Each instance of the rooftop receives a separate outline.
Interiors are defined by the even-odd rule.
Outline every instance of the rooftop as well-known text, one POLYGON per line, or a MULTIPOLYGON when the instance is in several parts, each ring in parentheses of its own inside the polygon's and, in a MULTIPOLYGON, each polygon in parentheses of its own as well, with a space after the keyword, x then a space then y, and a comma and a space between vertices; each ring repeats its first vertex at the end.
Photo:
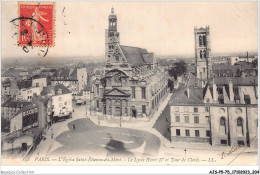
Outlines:
POLYGON ((138 48, 139 47, 123 46, 122 45, 120 46, 127 61, 132 67, 136 66, 140 66, 144 64, 145 64, 144 57, 143 59, 143 54, 148 53, 146 49, 138 48))
POLYGON ((26 106, 32 103, 27 101, 22 101, 10 100, 11 99, 8 100, 2 104, 2 107, 18 108, 21 108, 26 106))
POLYGON ((42 96, 49 94, 52 94, 54 92, 53 96, 54 95, 59 95, 58 93, 60 88, 62 90, 62 94, 67 94, 72 92, 66 87, 62 84, 59 84, 57 85, 45 87, 43 87, 43 89, 41 93, 42 96))

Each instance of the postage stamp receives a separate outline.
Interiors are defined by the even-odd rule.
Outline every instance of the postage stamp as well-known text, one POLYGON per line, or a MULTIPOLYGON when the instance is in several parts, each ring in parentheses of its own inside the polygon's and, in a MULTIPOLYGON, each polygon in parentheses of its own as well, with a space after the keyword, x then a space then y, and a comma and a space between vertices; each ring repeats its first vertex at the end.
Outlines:
POLYGON ((38 3, 32 2, 20 2, 19 5, 19 34, 18 38, 20 47, 21 46, 41 46, 50 47, 54 46, 55 30, 54 22, 55 20, 55 11, 54 13, 55 7, 55 3, 53 2, 47 2, 43 3, 43 2, 38 3))

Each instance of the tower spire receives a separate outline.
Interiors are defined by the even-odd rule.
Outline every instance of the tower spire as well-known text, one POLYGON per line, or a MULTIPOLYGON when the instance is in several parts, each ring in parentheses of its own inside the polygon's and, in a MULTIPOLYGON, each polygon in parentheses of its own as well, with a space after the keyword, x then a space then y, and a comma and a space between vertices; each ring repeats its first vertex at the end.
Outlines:
POLYGON ((112 6, 111 11, 112 15, 114 12, 114 8, 112 6))

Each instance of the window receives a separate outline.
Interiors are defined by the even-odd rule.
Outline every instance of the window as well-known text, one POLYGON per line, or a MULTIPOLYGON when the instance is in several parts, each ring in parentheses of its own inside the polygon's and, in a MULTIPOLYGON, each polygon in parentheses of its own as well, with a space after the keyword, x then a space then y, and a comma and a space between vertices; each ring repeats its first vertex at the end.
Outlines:
POLYGON ((242 126, 242 118, 240 116, 237 120, 237 126, 242 126))
POLYGON ((135 87, 131 87, 132 89, 132 98, 136 98, 135 91, 135 87))
POLYGON ((96 90, 98 96, 99 94, 99 85, 96 85, 97 91, 96 90))
POLYGON ((238 145, 244 146, 245 142, 244 144, 244 141, 238 140, 238 145))
POLYGON ((175 107, 175 112, 179 112, 179 107, 175 107))
POLYGON ((244 95, 244 100, 246 104, 251 104, 250 96, 248 95, 244 95))
POLYGON ((62 97, 59 97, 59 101, 62 101, 62 97))
POLYGON ((189 123, 189 116, 184 116, 185 118, 185 123, 189 123))
POLYGON ((226 134, 226 121, 224 117, 221 117, 220 120, 220 134, 226 134))
POLYGON ((144 87, 142 87, 142 99, 146 99, 146 88, 144 87))
POLYGON ((96 105, 98 109, 99 107, 99 100, 96 100, 96 105))
POLYGON ((184 112, 188 112, 188 107, 184 107, 184 112))
POLYGON ((206 102, 210 102, 209 97, 208 99, 207 97, 206 102))
POLYGON ((36 87, 39 87, 39 83, 36 83, 36 87))
POLYGON ((238 119, 237 117, 237 134, 241 136, 243 135, 243 120, 240 116, 238 119))
POLYGON ((206 70, 203 66, 203 72, 204 74, 206 70))
POLYGON ((209 116, 205 116, 207 124, 208 122, 209 124, 209 116))
POLYGON ((185 130, 185 132, 186 136, 190 136, 190 131, 189 130, 185 130))
POLYGON ((239 94, 238 89, 239 88, 234 88, 234 94, 239 94))
POLYGON ((223 94, 223 88, 217 88, 217 90, 219 94, 223 94))
POLYGON ((142 105, 142 113, 145 114, 146 114, 146 105, 142 105))
POLYGON ((176 129, 176 136, 180 136, 180 129, 176 129))
POLYGON ((180 116, 175 116, 175 122, 180 122, 180 116))
POLYGON ((224 99, 223 98, 219 98, 219 102, 220 104, 224 104, 224 99))
POLYGON ((205 107, 205 112, 209 112, 209 107, 205 107))
POLYGON ((199 130, 195 130, 195 135, 196 137, 200 137, 200 135, 199 130))
POLYGON ((206 130, 206 135, 207 137, 211 137, 211 133, 210 130, 206 130))
POLYGON ((194 107, 194 112, 198 112, 198 107, 194 107))
POLYGON ((67 102, 64 102, 64 105, 67 105, 67 102))
POLYGON ((194 116, 194 123, 199 123, 199 117, 198 116, 194 116))
POLYGON ((227 140, 221 140, 221 144, 226 145, 227 145, 227 140))

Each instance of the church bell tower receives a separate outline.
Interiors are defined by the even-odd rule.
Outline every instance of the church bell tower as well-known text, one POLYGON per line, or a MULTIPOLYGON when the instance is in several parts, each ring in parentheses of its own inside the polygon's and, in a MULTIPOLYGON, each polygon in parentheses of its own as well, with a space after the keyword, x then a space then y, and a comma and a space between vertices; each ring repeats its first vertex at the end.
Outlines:
POLYGON ((119 58, 114 52, 117 47, 120 43, 119 38, 119 32, 117 32, 117 16, 114 12, 114 7, 113 9, 112 7, 111 12, 108 18, 108 29, 106 29, 105 40, 105 56, 107 63, 116 62, 118 61, 119 63, 119 58))
POLYGON ((196 76, 199 80, 198 84, 202 87, 205 87, 206 84, 208 79, 211 78, 211 65, 210 61, 211 57, 210 36, 210 30, 209 26, 206 26, 206 28, 194 28, 195 44, 195 62, 196 76))

